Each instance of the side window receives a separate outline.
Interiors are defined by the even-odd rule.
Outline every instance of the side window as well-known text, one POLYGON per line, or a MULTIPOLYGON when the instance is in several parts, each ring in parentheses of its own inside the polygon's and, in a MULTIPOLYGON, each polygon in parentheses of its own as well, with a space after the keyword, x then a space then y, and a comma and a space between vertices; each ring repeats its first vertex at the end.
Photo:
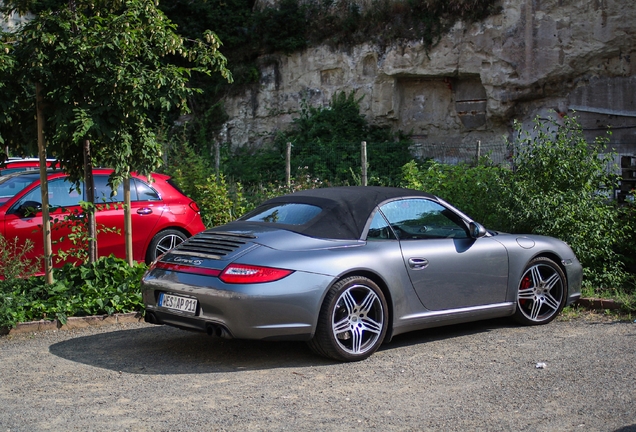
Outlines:
POLYGON ((390 202, 380 208, 400 240, 420 239, 463 238, 468 238, 468 233, 464 224, 450 211, 438 203, 425 199, 408 199, 390 202))
POLYGON ((131 179, 134 183, 136 191, 137 197, 133 191, 132 182, 131 185, 131 201, 136 201, 134 200, 143 201, 159 201, 160 198, 156 191, 144 182, 138 179, 131 179))
POLYGON ((389 225, 385 218, 383 217, 381 212, 376 212, 376 213, 371 223, 367 236, 367 240, 395 240, 396 238, 389 226, 389 225))
MULTIPOLYGON (((105 203, 123 202, 124 199, 123 184, 120 184, 117 189, 116 194, 113 194, 113 191, 109 185, 108 187, 108 176, 98 175, 94 176, 95 194, 95 200, 96 204, 105 203)), ((131 192, 131 200, 133 200, 133 195, 131 192)))
POLYGON ((52 207, 63 207, 80 206, 80 201, 84 199, 81 192, 65 179, 59 179, 55 179, 49 182, 48 186, 49 194, 49 205, 52 207))
MULTIPOLYGON (((83 198, 81 191, 79 191, 70 183, 63 178, 58 178, 49 181, 48 186, 49 204, 50 208, 59 207, 65 208, 75 206, 79 206, 80 202, 83 198)), ((41 203, 41 188, 38 186, 20 199, 14 206, 13 208, 17 208, 25 203, 29 202, 41 203)))

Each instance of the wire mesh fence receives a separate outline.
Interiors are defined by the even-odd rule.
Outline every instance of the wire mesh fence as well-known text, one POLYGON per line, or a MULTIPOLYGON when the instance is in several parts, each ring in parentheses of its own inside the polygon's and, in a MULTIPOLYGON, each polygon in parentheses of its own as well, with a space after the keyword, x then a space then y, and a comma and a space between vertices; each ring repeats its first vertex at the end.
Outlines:
POLYGON ((471 144, 461 143, 438 143, 410 145, 405 151, 395 151, 396 142, 369 142, 361 141, 359 146, 348 143, 337 144, 331 143, 328 151, 309 154, 296 152, 293 144, 289 143, 285 153, 286 179, 288 183, 299 169, 333 183, 353 183, 365 185, 379 182, 385 184, 397 181, 401 173, 401 167, 407 162, 413 159, 420 161, 432 160, 446 164, 475 164, 485 158, 494 165, 511 164, 511 154, 505 143, 484 143, 477 141, 471 144))
MULTIPOLYGON (((504 140, 497 142, 484 142, 476 139, 474 142, 368 142, 316 143, 308 147, 295 146, 291 141, 285 148, 277 149, 274 156, 268 159, 270 164, 265 167, 256 167, 263 172, 261 183, 284 182, 288 185, 303 176, 307 179, 316 180, 322 185, 360 185, 377 184, 397 187, 402 181, 402 167, 411 160, 423 161, 432 160, 440 163, 454 165, 462 163, 473 165, 478 162, 513 168, 513 151, 504 140)), ((610 143, 607 150, 615 155, 614 162, 608 163, 607 170, 621 176, 621 158, 628 156, 636 156, 636 143, 610 143)), ((251 166, 245 161, 239 161, 239 171, 254 171, 255 166, 251 166)), ((631 177, 622 181, 633 188, 631 177)), ((251 159, 258 159, 258 155, 251 155, 251 159)))
POLYGON ((510 164, 512 153, 504 142, 482 142, 480 139, 473 142, 451 143, 440 142, 424 143, 419 143, 412 146, 413 155, 420 160, 434 160, 441 163, 455 165, 461 163, 473 164, 486 156, 494 165, 510 164))

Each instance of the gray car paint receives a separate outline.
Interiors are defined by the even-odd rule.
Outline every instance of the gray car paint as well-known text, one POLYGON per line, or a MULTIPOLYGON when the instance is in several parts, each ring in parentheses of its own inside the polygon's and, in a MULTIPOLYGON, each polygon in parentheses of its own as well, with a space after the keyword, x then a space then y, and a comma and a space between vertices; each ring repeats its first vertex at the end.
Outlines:
MULTIPOLYGON (((475 239, 464 239, 459 249, 452 238, 439 241, 422 240, 424 254, 445 263, 438 267, 434 265, 418 271, 424 276, 413 287, 407 264, 409 256, 402 255, 402 246, 408 251, 411 246, 397 240, 369 241, 329 240, 312 238, 289 231, 245 223, 245 228, 234 232, 256 237, 226 258, 202 260, 205 267, 223 269, 231 262, 275 267, 296 270, 293 274, 280 281, 255 285, 226 285, 217 278, 155 269, 151 269, 142 281, 144 301, 148 310, 156 315, 162 323, 204 331, 208 323, 223 324, 233 337, 257 339, 310 339, 315 331, 321 305, 328 290, 335 282, 350 275, 361 275, 373 279, 383 290, 390 306, 390 328, 386 338, 411 330, 446 324, 513 315, 515 309, 516 295, 520 279, 528 263, 537 256, 548 256, 561 266, 568 279, 568 304, 579 298, 581 282, 581 266, 569 247, 558 239, 540 236, 524 236, 494 233, 475 239), (156 306, 159 291, 197 297, 201 305, 201 315, 194 317, 156 306), (470 257, 459 266, 454 261, 458 250, 475 251, 476 256, 470 257), (488 292, 489 286, 494 286, 492 293, 488 292), (486 274, 491 275, 483 280, 479 280, 486 274), (444 273, 448 278, 444 283, 444 273)), ((166 255, 162 260, 195 259, 195 255, 174 250, 166 255)), ((472 220, 443 201, 438 201, 461 216, 467 227, 472 220)))

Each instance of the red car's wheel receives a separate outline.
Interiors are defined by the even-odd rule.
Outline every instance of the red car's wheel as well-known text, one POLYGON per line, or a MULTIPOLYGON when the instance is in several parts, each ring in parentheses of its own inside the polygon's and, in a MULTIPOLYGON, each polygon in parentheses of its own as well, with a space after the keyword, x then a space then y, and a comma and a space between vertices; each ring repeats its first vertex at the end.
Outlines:
POLYGON ((154 261, 155 259, 184 241, 188 238, 183 232, 172 229, 169 229, 158 232, 153 238, 148 248, 146 255, 146 263, 148 264, 154 261))

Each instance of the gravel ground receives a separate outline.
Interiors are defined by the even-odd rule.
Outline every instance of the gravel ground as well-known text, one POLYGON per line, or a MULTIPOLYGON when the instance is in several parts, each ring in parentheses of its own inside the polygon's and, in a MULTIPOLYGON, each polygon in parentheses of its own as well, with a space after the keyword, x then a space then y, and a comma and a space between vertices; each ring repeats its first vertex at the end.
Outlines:
POLYGON ((539 327, 516 327, 503 319, 422 331, 399 336, 369 359, 360 363, 339 364, 314 356, 303 343, 228 341, 170 328, 140 323, 0 337, 0 431, 81 430, 113 431, 224 430, 372 430, 497 431, 636 431, 636 323, 616 322, 592 315, 539 327))

